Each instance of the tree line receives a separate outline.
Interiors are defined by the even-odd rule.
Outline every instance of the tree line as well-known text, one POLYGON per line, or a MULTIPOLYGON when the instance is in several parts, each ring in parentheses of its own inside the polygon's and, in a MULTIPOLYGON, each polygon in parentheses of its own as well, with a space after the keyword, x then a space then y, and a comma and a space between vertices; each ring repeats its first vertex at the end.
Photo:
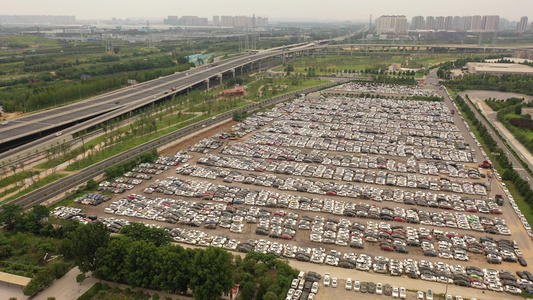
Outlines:
POLYGON ((504 74, 500 76, 489 74, 467 74, 461 78, 447 81, 447 86, 453 87, 453 88, 458 90, 477 89, 496 90, 501 91, 521 93, 529 95, 533 95, 533 76, 517 74, 504 74))

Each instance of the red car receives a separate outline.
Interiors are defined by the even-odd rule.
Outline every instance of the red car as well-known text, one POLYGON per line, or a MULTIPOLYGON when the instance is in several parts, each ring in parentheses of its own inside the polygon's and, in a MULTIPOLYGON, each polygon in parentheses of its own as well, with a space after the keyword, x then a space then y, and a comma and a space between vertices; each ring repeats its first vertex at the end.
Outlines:
POLYGON ((283 234, 281 237, 284 239, 292 240, 293 236, 287 234, 283 234))
POLYGON ((385 251, 389 251, 390 252, 394 251, 394 247, 390 246, 392 245, 387 245, 385 244, 380 246, 381 250, 385 251))

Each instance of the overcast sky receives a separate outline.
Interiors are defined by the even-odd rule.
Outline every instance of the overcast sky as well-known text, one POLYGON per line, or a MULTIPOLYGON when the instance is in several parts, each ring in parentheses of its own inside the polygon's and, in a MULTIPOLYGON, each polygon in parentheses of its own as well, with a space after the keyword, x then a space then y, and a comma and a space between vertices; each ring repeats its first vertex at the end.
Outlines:
POLYGON ((350 20, 368 20, 370 13, 375 18, 381 15, 407 15, 409 22, 412 17, 418 15, 428 16, 467 15, 484 15, 495 14, 511 20, 518 20, 521 16, 528 15, 529 19, 533 20, 533 0, 381 0, 228 0, 204 0, 200 1, 178 0, 25 0, 0 0, 0 15, 74 15, 79 20, 87 19, 134 18, 163 18, 169 15, 194 15, 211 19, 213 15, 247 15, 266 16, 273 20, 279 19, 350 20))

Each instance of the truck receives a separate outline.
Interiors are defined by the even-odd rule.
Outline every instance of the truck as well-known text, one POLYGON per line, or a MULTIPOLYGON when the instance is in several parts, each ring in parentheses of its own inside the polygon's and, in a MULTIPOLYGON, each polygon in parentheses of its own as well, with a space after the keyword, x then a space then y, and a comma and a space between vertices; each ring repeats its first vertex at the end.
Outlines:
POLYGON ((504 203, 504 199, 502 195, 501 194, 497 194, 496 193, 495 198, 497 205, 502 206, 504 203))
POLYGON ((478 166, 481 168, 488 169, 490 169, 492 168, 492 164, 489 161, 485 160, 486 161, 482 161, 484 162, 478 166))

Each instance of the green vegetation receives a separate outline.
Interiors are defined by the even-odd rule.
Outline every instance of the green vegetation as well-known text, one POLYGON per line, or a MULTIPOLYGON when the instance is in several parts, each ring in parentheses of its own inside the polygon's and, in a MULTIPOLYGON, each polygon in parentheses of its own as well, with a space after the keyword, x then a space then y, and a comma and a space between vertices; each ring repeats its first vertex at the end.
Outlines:
POLYGON ((297 77, 290 77, 288 78, 265 78, 247 83, 247 95, 243 98, 253 101, 259 101, 279 95, 288 93, 299 90, 308 88, 330 82, 329 81, 312 79, 308 79, 297 77))
POLYGON ((62 173, 55 173, 57 174, 52 174, 45 177, 33 183, 30 187, 25 189, 20 192, 5 199, 3 202, 8 202, 16 199, 22 196, 40 188, 51 183, 64 177, 68 176, 68 174, 62 173))
MULTIPOLYGON (((457 59, 460 55, 445 55, 447 54, 434 55, 414 56, 402 55, 398 53, 386 54, 388 53, 372 53, 367 55, 365 54, 354 52, 354 55, 342 55, 342 56, 331 54, 326 56, 322 55, 318 55, 314 57, 306 57, 302 59, 291 63, 294 69, 293 73, 300 73, 314 75, 327 75, 340 72, 351 73, 378 74, 380 70, 386 70, 391 63, 399 63, 408 68, 421 68, 447 61, 457 59), (309 74, 309 68, 313 73, 309 74)), ((286 66, 280 66, 272 70, 279 72, 285 71, 286 66)), ((350 51, 344 51, 345 54, 350 51)))
POLYGON ((59 43, 55 40, 47 38, 37 36, 29 35, 4 35, 3 37, 5 45, 8 47, 18 48, 39 47, 58 47, 59 43))
POLYGON ((521 93, 529 95, 533 95, 533 76, 516 74, 505 74, 501 76, 488 74, 468 74, 459 79, 451 80, 447 82, 448 86, 458 90, 477 89, 494 90, 510 92, 521 93))
POLYGON ((499 111, 499 110, 507 108, 511 106, 514 106, 523 102, 525 100, 522 98, 512 98, 505 100, 498 100, 489 98, 485 100, 485 103, 494 111, 499 111))
POLYGON ((78 225, 72 222, 66 223, 56 229, 47 219, 49 215, 49 209, 41 205, 34 206, 31 210, 23 211, 22 206, 14 204, 4 204, 0 213, 0 225, 4 226, 0 234, 0 271, 33 278, 24 290, 25 295, 33 295, 51 284, 53 280, 62 277, 71 268, 72 262, 60 256, 62 243, 61 239, 78 225))
MULTIPOLYGON (((39 172, 35 171, 27 170, 29 171, 20 171, 10 176, 8 176, 2 179, 0 179, 0 187, 5 187, 31 177, 32 176, 39 174, 39 172)), ((11 168, 11 171, 16 172, 17 169, 15 165, 15 168, 11 168)), ((4 170, 5 173, 8 170, 4 170)))

